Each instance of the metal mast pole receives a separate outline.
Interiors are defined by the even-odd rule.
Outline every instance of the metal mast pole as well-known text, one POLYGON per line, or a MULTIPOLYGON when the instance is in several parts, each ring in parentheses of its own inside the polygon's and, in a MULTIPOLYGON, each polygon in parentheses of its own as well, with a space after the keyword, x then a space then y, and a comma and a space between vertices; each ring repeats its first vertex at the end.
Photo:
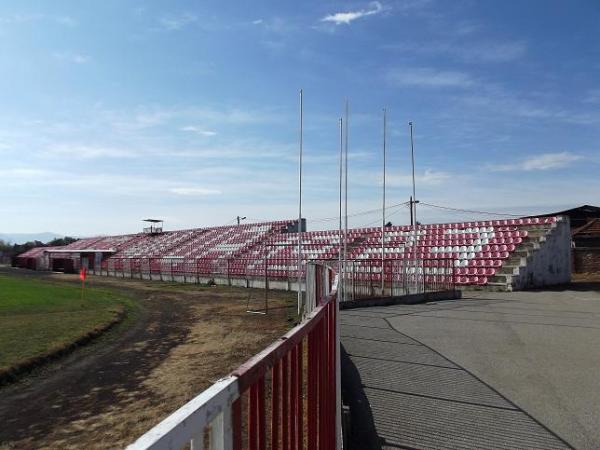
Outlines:
POLYGON ((384 273, 385 253, 385 219, 386 197, 386 128, 387 112, 385 108, 383 110, 383 182, 382 209, 381 248, 381 261, 382 273, 381 286, 382 296, 384 295, 385 285, 384 273))
POLYGON ((344 272, 343 263, 343 227, 342 223, 343 211, 342 205, 343 183, 343 132, 343 120, 341 117, 339 121, 340 155, 339 164, 339 235, 338 250, 339 254, 338 271, 338 298, 343 295, 343 270, 344 272))
POLYGON ((411 208, 412 208, 413 226, 413 236, 414 240, 413 245, 413 265, 415 272, 415 290, 418 286, 417 281, 417 241, 418 237, 417 230, 416 200, 415 179, 415 168, 414 149, 413 126, 413 121, 409 122, 410 132, 411 155, 412 167, 412 182, 413 194, 411 208))
POLYGON ((344 137, 343 118, 339 117, 339 143, 340 147, 339 164, 339 235, 338 249, 339 251, 338 282, 338 288, 336 297, 335 312, 335 327, 336 343, 335 358, 336 372, 335 376, 336 386, 336 416, 335 420, 336 432, 336 450, 342 449, 343 445, 341 410, 341 404, 342 400, 341 391, 341 359, 340 355, 341 351, 340 336, 340 301, 342 301, 345 291, 343 283, 344 271, 344 266, 342 256, 342 197, 343 175, 343 163, 344 137))
MULTIPOLYGON (((348 135, 349 113, 349 104, 348 99, 346 99, 345 112, 346 119, 345 122, 345 187, 345 205, 344 210, 345 214, 344 223, 344 267, 346 270, 347 262, 347 251, 348 229, 348 135)), ((346 288, 343 292, 344 300, 346 300, 346 288)))
POLYGON ((335 311, 336 311, 335 319, 336 347, 335 355, 336 373, 336 417, 335 421, 336 427, 336 450, 342 449, 343 443, 341 413, 341 405, 342 401, 341 390, 341 359, 340 355, 341 351, 340 338, 340 324, 339 305, 345 291, 343 285, 343 280, 344 268, 342 260, 342 197, 343 175, 343 139, 344 135, 343 120, 340 116, 339 123, 340 152, 339 167, 339 173, 340 177, 339 182, 339 249, 338 291, 336 297, 335 311))
POLYGON ((298 271, 297 275, 298 281, 297 313, 300 315, 302 303, 302 225, 302 169, 303 147, 303 90, 300 88, 300 123, 299 156, 299 204, 298 227, 298 271))

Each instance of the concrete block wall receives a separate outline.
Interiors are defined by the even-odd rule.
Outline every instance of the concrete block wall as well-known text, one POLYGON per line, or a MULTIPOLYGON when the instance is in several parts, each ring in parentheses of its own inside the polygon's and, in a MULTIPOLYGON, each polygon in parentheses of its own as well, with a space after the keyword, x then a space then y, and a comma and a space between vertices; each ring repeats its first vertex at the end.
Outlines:
POLYGON ((526 258, 526 264, 520 267, 518 276, 512 277, 511 286, 513 290, 518 290, 564 284, 571 282, 571 233, 569 219, 563 216, 555 223, 552 226, 546 235, 540 238, 539 247, 534 249, 526 258))

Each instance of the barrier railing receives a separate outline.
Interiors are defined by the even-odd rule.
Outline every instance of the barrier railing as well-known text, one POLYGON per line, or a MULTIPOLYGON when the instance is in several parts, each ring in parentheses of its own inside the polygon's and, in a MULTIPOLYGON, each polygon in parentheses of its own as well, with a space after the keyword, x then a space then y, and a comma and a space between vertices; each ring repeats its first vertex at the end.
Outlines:
POLYGON ((422 259, 388 259, 384 260, 378 259, 361 259, 344 261, 343 278, 344 300, 353 300, 364 298, 382 296, 398 296, 417 293, 436 292, 455 289, 454 266, 454 260, 450 258, 422 259))
POLYGON ((328 450, 340 448, 339 335, 337 324, 337 298, 335 292, 328 292, 333 278, 331 269, 321 265, 312 265, 314 269, 313 283, 306 286, 316 300, 313 310, 306 313, 303 321, 277 341, 242 365, 229 376, 219 381, 146 433, 127 448, 131 450, 152 449, 180 449, 189 445, 192 450, 204 449, 206 445, 211 449, 253 450, 266 449, 301 449, 328 450))
MULTIPOLYGON (((203 258, 189 259, 165 257, 149 258, 136 257, 126 258, 117 258, 113 257, 102 261, 100 266, 93 269, 98 273, 107 273, 122 277, 140 278, 154 276, 158 278, 171 278, 178 277, 189 278, 208 277, 215 276, 232 278, 267 277, 281 280, 296 279, 298 272, 297 259, 270 258, 262 260, 243 258, 203 258)), ((304 263, 301 268, 302 277, 305 273, 304 263)))
MULTIPOLYGON (((268 258, 261 261, 244 259, 207 259, 185 260, 178 258, 111 258, 107 261, 103 261, 103 269, 100 273, 122 277, 156 279, 165 281, 202 282, 214 281, 218 284, 232 284, 252 287, 297 290, 297 259, 284 258, 268 258)), ((340 301, 357 300, 364 298, 384 296, 399 296, 411 294, 454 290, 456 286, 455 260, 451 258, 405 258, 399 259, 361 258, 343 262, 343 270, 339 269, 339 260, 326 260, 321 262, 334 267, 337 273, 344 274, 340 279, 340 301)), ((304 263, 301 268, 301 277, 307 276, 304 263)))

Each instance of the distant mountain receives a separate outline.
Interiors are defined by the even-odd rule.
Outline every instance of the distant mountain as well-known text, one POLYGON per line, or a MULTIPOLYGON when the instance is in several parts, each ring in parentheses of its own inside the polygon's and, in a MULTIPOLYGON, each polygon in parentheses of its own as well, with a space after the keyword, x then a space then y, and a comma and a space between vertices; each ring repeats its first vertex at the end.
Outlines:
POLYGON ((37 240, 46 243, 56 238, 61 238, 64 236, 55 233, 49 232, 42 232, 40 233, 0 233, 0 240, 14 244, 22 244, 31 241, 37 240))

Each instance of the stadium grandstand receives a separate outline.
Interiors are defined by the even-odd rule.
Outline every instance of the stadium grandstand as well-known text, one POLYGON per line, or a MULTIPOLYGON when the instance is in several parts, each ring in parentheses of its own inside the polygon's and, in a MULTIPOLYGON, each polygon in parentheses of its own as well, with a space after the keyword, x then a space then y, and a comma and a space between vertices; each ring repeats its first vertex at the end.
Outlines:
POLYGON ((569 218, 564 216, 553 216, 438 224, 411 226, 390 226, 383 228, 350 228, 345 237, 339 230, 298 232, 298 220, 289 220, 162 232, 162 228, 135 234, 86 238, 62 247, 40 247, 19 255, 13 263, 18 267, 41 270, 76 271, 83 267, 96 274, 189 282, 211 281, 250 286, 257 286, 248 280, 268 280, 280 288, 297 289, 298 260, 302 260, 301 275, 307 261, 329 262, 336 265, 340 258, 341 243, 345 241, 347 248, 346 264, 351 265, 353 282, 384 284, 399 276, 398 263, 402 268, 403 276, 409 275, 424 282, 441 281, 463 286, 477 286, 509 290, 565 283, 570 281, 571 267, 569 218), (298 258, 298 238, 302 256, 298 258))

